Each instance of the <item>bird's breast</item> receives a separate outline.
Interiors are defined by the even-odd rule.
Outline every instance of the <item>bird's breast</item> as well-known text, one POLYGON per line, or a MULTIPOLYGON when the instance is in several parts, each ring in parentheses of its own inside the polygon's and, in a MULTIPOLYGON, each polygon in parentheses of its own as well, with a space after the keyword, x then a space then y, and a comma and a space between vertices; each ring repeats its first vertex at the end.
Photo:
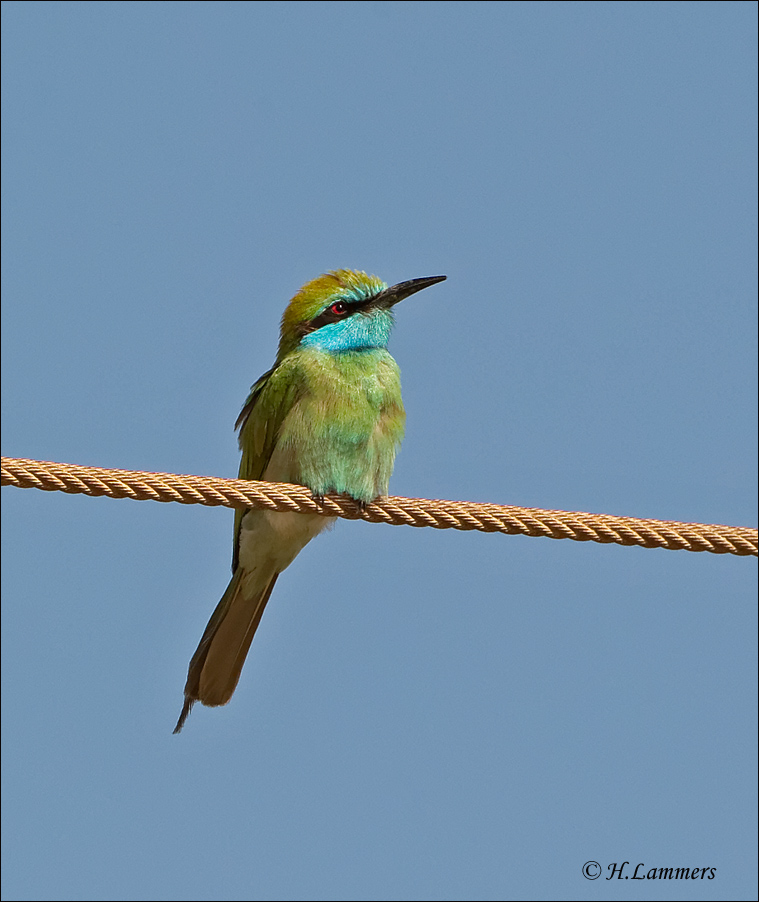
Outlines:
POLYGON ((304 387, 283 423, 271 464, 291 474, 290 479, 309 486, 315 493, 344 492, 360 500, 369 501, 386 492, 396 452, 403 435, 405 419, 400 390, 400 377, 397 365, 387 351, 375 349, 365 352, 335 355, 322 352, 312 355, 305 370, 304 387))

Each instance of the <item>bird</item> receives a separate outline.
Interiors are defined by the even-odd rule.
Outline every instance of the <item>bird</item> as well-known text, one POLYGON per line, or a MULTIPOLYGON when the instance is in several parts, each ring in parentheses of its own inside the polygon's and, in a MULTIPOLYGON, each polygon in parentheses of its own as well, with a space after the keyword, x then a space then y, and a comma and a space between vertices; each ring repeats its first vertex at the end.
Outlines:
MULTIPOLYGON (((364 507, 387 492, 392 469, 405 429, 399 367, 387 349, 396 304, 419 291, 445 280, 446 276, 416 278, 390 286, 377 277, 358 270, 340 269, 326 273, 305 284, 291 299, 282 316, 278 352, 273 367, 255 382, 236 422, 241 453, 239 478, 299 484, 307 487, 318 501, 329 493, 345 494, 364 507)), ((308 542, 337 519, 314 513, 274 512, 260 509, 236 509, 231 580, 208 623, 188 668, 183 707, 173 733, 180 733, 195 702, 211 707, 227 704, 235 691, 249 648, 279 574, 288 567, 308 542)))

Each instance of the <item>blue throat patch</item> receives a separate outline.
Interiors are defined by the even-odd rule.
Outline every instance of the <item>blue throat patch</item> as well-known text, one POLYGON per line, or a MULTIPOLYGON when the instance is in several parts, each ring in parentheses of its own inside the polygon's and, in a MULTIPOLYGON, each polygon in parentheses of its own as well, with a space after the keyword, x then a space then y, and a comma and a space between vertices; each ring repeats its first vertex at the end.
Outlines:
POLYGON ((366 312, 356 313, 345 319, 325 325, 303 337, 300 343, 300 347, 313 348, 335 353, 353 350, 385 348, 394 324, 392 312, 388 309, 377 308, 366 312))

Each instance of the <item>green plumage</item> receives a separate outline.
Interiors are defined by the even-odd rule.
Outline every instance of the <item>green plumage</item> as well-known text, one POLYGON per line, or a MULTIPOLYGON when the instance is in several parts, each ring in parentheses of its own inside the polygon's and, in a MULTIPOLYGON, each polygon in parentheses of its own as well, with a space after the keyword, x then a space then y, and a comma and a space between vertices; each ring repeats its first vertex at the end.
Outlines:
MULTIPOLYGON (((336 354, 320 350, 304 349, 291 352, 252 389, 240 431, 241 462, 239 478, 260 480, 277 447, 280 471, 287 470, 287 481, 305 485, 316 495, 322 496, 330 492, 345 493, 366 504, 387 491, 396 453, 403 437, 405 417, 401 396, 399 367, 386 350, 352 351, 336 354)), ((237 512, 235 534, 236 541, 243 512, 237 512)))
MULTIPOLYGON (((315 496, 342 492, 366 504, 387 492, 395 456, 403 436, 405 423, 398 366, 385 348, 393 322, 391 307, 403 298, 445 277, 415 280, 389 288, 377 278, 357 271, 339 270, 311 281, 296 294, 283 314, 279 350, 275 365, 255 383, 237 422, 242 455, 239 478, 305 484, 315 496)), ((226 704, 234 691, 250 644, 278 574, 288 566, 305 544, 333 520, 318 515, 278 513, 252 509, 235 511, 233 578, 213 615, 190 664, 183 709, 174 732, 180 731, 195 700, 208 705, 226 704)))

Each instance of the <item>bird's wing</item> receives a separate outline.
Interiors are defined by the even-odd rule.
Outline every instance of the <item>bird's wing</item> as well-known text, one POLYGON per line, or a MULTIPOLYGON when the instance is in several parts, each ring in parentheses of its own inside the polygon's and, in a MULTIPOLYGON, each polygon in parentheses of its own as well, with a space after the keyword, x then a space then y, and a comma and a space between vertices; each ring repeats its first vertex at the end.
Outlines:
MULTIPOLYGON (((303 379, 298 367, 283 362, 260 377, 254 385, 234 426, 239 429, 239 443, 242 453, 239 474, 240 479, 258 480, 262 478, 276 445, 282 423, 298 398, 303 386, 303 379)), ((233 572, 238 568, 238 539, 243 517, 247 511, 243 509, 236 509, 234 527, 233 572)))

